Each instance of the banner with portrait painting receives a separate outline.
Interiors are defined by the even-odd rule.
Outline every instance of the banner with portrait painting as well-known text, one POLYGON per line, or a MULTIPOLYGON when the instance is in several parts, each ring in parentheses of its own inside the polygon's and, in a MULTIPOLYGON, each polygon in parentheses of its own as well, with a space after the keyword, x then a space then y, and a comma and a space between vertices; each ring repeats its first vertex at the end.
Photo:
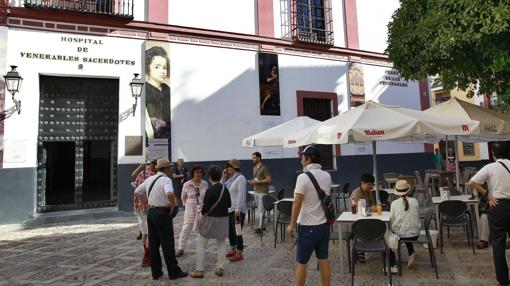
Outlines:
POLYGON ((145 107, 144 109, 146 141, 146 157, 150 159, 156 156, 161 156, 166 157, 171 161, 171 126, 170 85, 169 79, 170 77, 170 59, 169 57, 170 47, 169 43, 164 43, 152 41, 146 41, 145 46, 145 107))
POLYGON ((259 53, 258 56, 259 81, 260 101, 260 114, 265 115, 280 116, 280 105, 279 82, 278 57, 276 54, 259 53))

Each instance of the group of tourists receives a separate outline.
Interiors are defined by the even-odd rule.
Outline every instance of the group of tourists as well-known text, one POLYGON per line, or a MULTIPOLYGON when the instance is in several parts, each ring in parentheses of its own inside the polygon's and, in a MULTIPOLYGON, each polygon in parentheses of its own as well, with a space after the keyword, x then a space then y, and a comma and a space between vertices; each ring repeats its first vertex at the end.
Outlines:
MULTIPOLYGON (((163 275, 159 248, 162 248, 170 279, 176 279, 189 275, 180 269, 176 258, 185 255, 188 238, 193 230, 198 233, 196 245, 196 265, 190 276, 196 278, 204 278, 204 264, 206 248, 210 239, 215 240, 217 248, 216 267, 214 273, 218 276, 223 276, 226 257, 232 262, 243 261, 243 240, 242 231, 247 210, 246 201, 248 184, 252 185, 259 210, 259 224, 255 231, 258 235, 264 230, 262 197, 268 193, 268 187, 272 180, 269 170, 262 162, 260 153, 256 152, 252 155, 253 167, 253 179, 249 180, 242 174, 240 161, 235 159, 229 160, 224 167, 210 166, 206 175, 203 166, 193 166, 187 175, 180 171, 183 177, 176 176, 167 158, 156 158, 139 167, 133 173, 136 187, 134 205, 139 221, 144 250, 142 266, 151 266, 153 280, 163 275), (177 214, 178 202, 171 178, 177 179, 190 178, 183 181, 180 196, 184 209, 184 217, 177 247, 175 248, 172 219, 177 214), (230 247, 227 252, 225 241, 228 236, 230 247)), ((314 251, 318 260, 322 285, 330 285, 331 268, 328 260, 330 229, 323 197, 330 195, 331 177, 320 165, 320 152, 316 146, 307 146, 300 155, 304 172, 297 177, 291 219, 286 231, 292 236, 296 235, 296 285, 305 285, 307 265, 314 251)), ((509 285, 508 270, 505 253, 507 235, 510 231, 510 176, 509 145, 505 142, 495 142, 492 148, 496 162, 486 165, 469 181, 468 185, 487 198, 489 206, 487 214, 497 279, 500 285, 509 285)), ((395 198, 390 205, 390 234, 409 241, 419 239, 421 224, 418 200, 410 196, 411 186, 406 180, 397 180, 394 189, 395 198)), ((361 175, 360 184, 351 194, 354 206, 363 198, 369 206, 376 203, 373 193, 375 178, 369 173, 361 175)), ((405 243, 409 256, 407 265, 410 269, 416 265, 416 253, 411 243, 405 243)), ((390 271, 397 273, 394 249, 390 249, 390 271)), ((356 260, 365 263, 364 253, 356 253, 356 260)))
POLYGON ((249 180, 241 173, 241 162, 236 159, 229 160, 223 169, 215 165, 209 167, 206 174, 203 166, 195 165, 189 171, 184 165, 184 161, 180 158, 175 167, 166 158, 156 157, 142 164, 131 174, 135 180, 134 207, 139 223, 144 252, 141 265, 145 267, 151 266, 152 278, 157 281, 163 274, 159 248, 162 248, 170 280, 186 277, 188 273, 182 271, 178 265, 177 257, 185 256, 187 243, 192 232, 197 232, 196 247, 196 268, 189 275, 194 278, 204 278, 204 265, 206 249, 210 239, 215 240, 217 248, 216 268, 214 272, 217 276, 223 276, 225 259, 234 262, 244 260, 243 251, 244 247, 242 232, 247 211, 246 199, 248 183, 253 186, 259 209, 259 226, 254 232, 260 234, 264 228, 263 217, 262 197, 267 194, 272 180, 268 169, 262 162, 261 154, 256 152, 252 154, 253 170, 253 179, 249 180), (182 226, 177 245, 174 240, 174 229, 173 220, 179 208, 184 210, 182 226), (225 241, 228 237, 230 248, 227 253, 225 241))

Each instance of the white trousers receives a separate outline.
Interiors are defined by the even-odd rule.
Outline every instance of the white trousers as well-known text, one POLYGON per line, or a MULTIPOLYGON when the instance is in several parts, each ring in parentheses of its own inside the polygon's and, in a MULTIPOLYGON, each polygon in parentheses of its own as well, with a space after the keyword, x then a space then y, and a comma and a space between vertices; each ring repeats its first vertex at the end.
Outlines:
POLYGON ((261 228, 263 227, 263 219, 264 211, 263 200, 262 198, 266 195, 268 194, 264 193, 255 193, 255 196, 257 205, 257 209, 259 216, 259 222, 258 227, 261 228))
POLYGON ((137 215, 138 221, 141 233, 145 235, 149 234, 148 233, 147 216, 146 214, 142 214, 138 212, 136 213, 137 215))
POLYGON ((182 225, 182 229, 179 238, 178 250, 184 250, 186 246, 188 239, 189 235, 191 232, 194 224, 192 223, 185 223, 182 225))
POLYGON ((489 229, 489 224, 487 214, 482 214, 480 217, 480 222, 479 239, 487 242, 489 241, 490 230, 489 229))
MULTIPOLYGON (((207 246, 209 239, 202 236, 198 234, 196 253, 196 271, 203 271, 205 270, 204 266, 205 256, 207 246)), ((221 240, 216 240, 217 248, 217 255, 216 268, 223 268, 225 262, 226 252, 225 243, 225 239, 221 240)))

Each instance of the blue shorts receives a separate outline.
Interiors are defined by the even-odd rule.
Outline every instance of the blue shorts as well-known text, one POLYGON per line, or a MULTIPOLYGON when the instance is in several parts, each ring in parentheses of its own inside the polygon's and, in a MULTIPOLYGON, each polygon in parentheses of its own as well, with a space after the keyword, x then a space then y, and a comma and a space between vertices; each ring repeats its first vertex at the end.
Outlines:
POLYGON ((314 250, 317 258, 320 259, 328 259, 328 253, 330 234, 330 226, 326 223, 319 225, 300 225, 298 229, 297 248, 296 261, 301 264, 307 264, 314 250))

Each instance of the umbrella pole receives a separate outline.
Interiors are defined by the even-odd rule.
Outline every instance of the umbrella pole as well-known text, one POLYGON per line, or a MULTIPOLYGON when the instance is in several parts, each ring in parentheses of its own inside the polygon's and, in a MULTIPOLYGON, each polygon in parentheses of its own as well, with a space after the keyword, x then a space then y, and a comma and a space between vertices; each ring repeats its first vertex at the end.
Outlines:
POLYGON ((448 148, 448 137, 446 134, 445 139, 445 151, 444 170, 442 168, 441 171, 446 171, 448 170, 448 151, 449 153, 448 148))
POLYGON ((375 178, 376 199, 376 203, 379 204, 381 203, 380 200, 378 182, 378 171, 377 167, 376 148, 376 141, 372 141, 372 148, 373 166, 373 174, 375 178))
POLYGON ((456 134, 455 139, 455 143, 454 147, 455 155, 456 175, 456 185, 457 191, 461 192, 460 191, 460 168, 459 164, 458 147, 458 137, 456 134))

